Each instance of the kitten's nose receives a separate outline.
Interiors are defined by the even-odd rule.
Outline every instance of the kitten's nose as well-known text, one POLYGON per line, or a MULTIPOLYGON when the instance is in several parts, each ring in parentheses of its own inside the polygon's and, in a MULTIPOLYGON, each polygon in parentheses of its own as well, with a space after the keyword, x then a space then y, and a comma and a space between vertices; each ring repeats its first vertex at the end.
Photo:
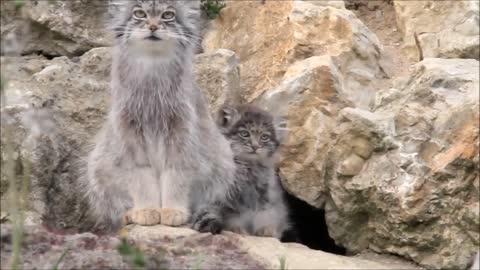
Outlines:
POLYGON ((149 26, 149 29, 152 31, 150 32, 154 32, 158 29, 158 25, 153 24, 149 26))
POLYGON ((252 145, 251 147, 254 153, 255 151, 256 153, 256 151, 259 147, 260 146, 252 145))

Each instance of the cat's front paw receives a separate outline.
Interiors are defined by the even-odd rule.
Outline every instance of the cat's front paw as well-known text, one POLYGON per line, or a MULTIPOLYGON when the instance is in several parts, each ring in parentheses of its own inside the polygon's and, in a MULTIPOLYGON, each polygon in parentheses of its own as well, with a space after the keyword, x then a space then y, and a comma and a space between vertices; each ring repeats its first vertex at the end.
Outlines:
POLYGON ((222 231, 223 227, 223 224, 218 219, 213 216, 206 214, 204 215, 200 215, 195 218, 192 227, 193 229, 203 233, 205 232, 209 232, 213 234, 218 234, 222 231))
POLYGON ((188 219, 188 214, 182 210, 170 208, 162 208, 161 210, 160 208, 161 216, 161 224, 163 225, 170 226, 174 227, 183 225, 187 223, 188 219))
POLYGON ((161 220, 161 216, 160 209, 150 208, 146 208, 144 209, 130 210, 126 212, 122 219, 122 220, 125 225, 130 224, 136 224, 145 226, 149 226, 153 225, 160 224, 161 220))
POLYGON ((274 237, 276 229, 272 226, 266 226, 261 228, 257 231, 256 231, 255 235, 265 237, 274 237))

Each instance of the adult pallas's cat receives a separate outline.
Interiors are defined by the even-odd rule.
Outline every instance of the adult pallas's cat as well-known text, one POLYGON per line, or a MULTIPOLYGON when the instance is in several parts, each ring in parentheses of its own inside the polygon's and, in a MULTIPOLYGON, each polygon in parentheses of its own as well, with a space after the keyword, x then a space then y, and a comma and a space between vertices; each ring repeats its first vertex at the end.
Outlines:
POLYGON ((196 26, 199 25, 200 1, 135 0, 123 2, 123 11, 118 14, 113 28, 116 38, 113 53, 111 88, 111 107, 104 127, 97 137, 95 148, 89 155, 86 182, 87 194, 94 218, 98 221, 99 228, 116 229, 124 222, 146 225, 161 224, 176 226, 186 223, 190 215, 190 206, 202 204, 212 200, 224 199, 227 188, 233 180, 234 166, 232 152, 227 141, 217 128, 209 113, 206 101, 194 81, 192 70, 193 51, 198 39, 196 26))

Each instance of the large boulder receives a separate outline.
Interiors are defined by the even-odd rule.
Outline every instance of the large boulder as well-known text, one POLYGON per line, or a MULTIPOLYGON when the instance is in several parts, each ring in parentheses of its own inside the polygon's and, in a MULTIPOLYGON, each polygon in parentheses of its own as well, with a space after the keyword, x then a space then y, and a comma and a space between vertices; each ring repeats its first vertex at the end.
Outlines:
MULTIPOLYGON (((226 231, 220 235, 202 234, 186 228, 176 228, 160 226, 147 227, 135 226, 128 226, 122 234, 127 243, 115 236, 100 236, 88 233, 69 235, 59 235, 38 226, 26 226, 25 245, 20 262, 20 269, 30 268, 45 269, 53 269, 54 265, 58 263, 58 269, 131 269, 141 267, 148 269, 326 269, 416 269, 408 264, 391 262, 389 263, 339 256, 309 249, 299 244, 284 244, 275 239, 237 235, 226 231), (286 267, 281 267, 280 261, 283 256, 286 267)), ((1 269, 8 268, 12 252, 12 227, 8 225, 1 225, 1 269)))
MULTIPOLYGON (((7 168, 8 160, 13 161, 15 167, 14 175, 17 182, 11 183, 10 170, 1 170, 1 189, 2 211, 8 211, 11 205, 6 195, 9 185, 21 187, 24 173, 28 175, 31 186, 28 209, 40 215, 48 223, 55 223, 66 228, 75 227, 88 227, 90 223, 84 216, 86 208, 82 190, 78 185, 78 178, 82 176, 85 168, 85 159, 94 142, 93 138, 102 125, 110 101, 109 88, 109 79, 111 60, 111 48, 105 47, 90 50, 81 57, 70 59, 66 57, 58 57, 50 60, 40 57, 2 57, 2 74, 7 78, 5 99, 2 99, 1 122, 2 127, 1 138, 2 149, 12 149, 12 151, 2 151, 2 168, 7 168)), ((238 95, 239 73, 236 57, 232 52, 225 50, 220 51, 197 55, 195 62, 195 72, 200 86, 204 91, 212 108, 217 108, 220 103, 238 95)))
POLYGON ((389 60, 377 38, 351 11, 345 9, 342 1, 267 1, 263 5, 258 1, 239 2, 231 1, 227 5, 204 38, 204 47, 206 51, 218 48, 227 48, 236 52, 240 59, 241 75, 241 92, 245 100, 256 103, 277 115, 286 116, 289 134, 285 145, 280 166, 283 184, 289 192, 315 206, 322 207, 324 189, 321 183, 324 173, 323 166, 326 156, 330 132, 334 126, 335 117, 339 110, 347 106, 357 106, 368 109, 373 103, 375 93, 372 81, 389 76, 389 60))
POLYGON ((212 27, 205 35, 203 44, 206 51, 221 48, 226 48, 235 52, 241 60, 242 93, 247 101, 252 101, 266 91, 280 84, 285 73, 291 64, 310 57, 328 55, 337 63, 340 73, 344 75, 344 91, 350 92, 349 99, 357 105, 365 107, 369 105, 374 95, 370 82, 376 78, 388 77, 389 63, 378 40, 353 13, 345 9, 342 1, 266 1, 264 5, 259 1, 249 1, 245 2, 231 1, 222 11, 219 18, 212 23, 212 27))
POLYGON ((295 63, 289 68, 279 86, 268 91, 255 100, 256 103, 276 115, 282 115, 286 117, 287 121, 288 136, 283 143, 280 167, 283 185, 290 193, 316 207, 323 207, 323 195, 326 191, 322 181, 324 177, 324 163, 327 158, 328 147, 331 140, 330 133, 335 126, 335 117, 343 107, 353 106, 348 99, 348 94, 344 92, 343 78, 334 62, 330 56, 315 56, 295 63))
POLYGON ((404 50, 407 56, 414 60, 418 60, 421 55, 424 58, 434 57, 445 58, 467 58, 480 59, 480 43, 478 37, 480 33, 479 28, 479 5, 478 1, 437 1, 433 0, 423 1, 411 1, 395 0, 394 4, 398 29, 402 32, 404 39, 404 50))
POLYGON ((479 189, 479 73, 479 64, 478 60, 446 59, 426 59, 412 67, 410 75, 396 80, 393 88, 378 92, 374 112, 354 108, 346 108, 341 111, 332 136, 333 140, 326 161, 324 184, 329 192, 326 204, 326 218, 330 234, 337 242, 355 253, 368 248, 379 252, 397 254, 411 259, 428 268, 463 269, 467 267, 480 242, 479 189))

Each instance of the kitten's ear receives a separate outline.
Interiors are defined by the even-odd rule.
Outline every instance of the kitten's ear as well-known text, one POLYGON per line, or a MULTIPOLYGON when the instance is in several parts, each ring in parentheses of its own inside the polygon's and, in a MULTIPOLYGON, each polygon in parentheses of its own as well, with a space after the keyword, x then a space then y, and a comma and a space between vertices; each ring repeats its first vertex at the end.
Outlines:
POLYGON ((285 140, 288 134, 287 119, 286 117, 280 116, 276 116, 278 117, 274 117, 274 125, 275 127, 277 140, 281 143, 285 140))
POLYGON ((238 119, 238 113, 236 109, 230 106, 226 105, 223 105, 219 110, 217 114, 216 122, 219 127, 224 128, 228 128, 232 126, 234 122, 238 119))

